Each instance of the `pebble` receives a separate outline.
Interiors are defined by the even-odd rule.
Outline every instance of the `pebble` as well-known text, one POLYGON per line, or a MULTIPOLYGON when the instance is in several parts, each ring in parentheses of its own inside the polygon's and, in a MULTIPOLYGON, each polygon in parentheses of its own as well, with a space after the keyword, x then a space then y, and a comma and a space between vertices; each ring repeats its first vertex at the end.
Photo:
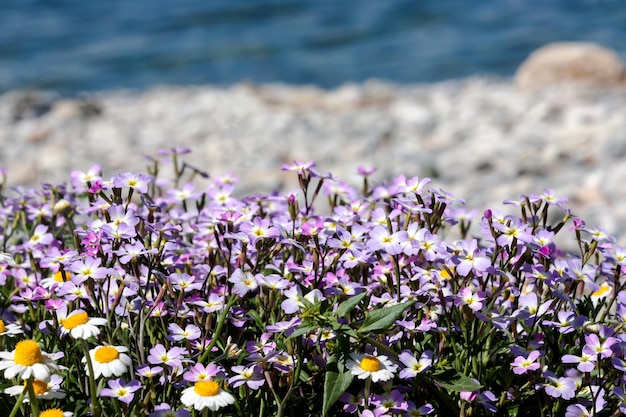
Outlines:
POLYGON ((68 182, 71 170, 86 170, 95 164, 101 164, 106 177, 124 171, 145 171, 148 163, 143 155, 154 156, 158 149, 182 146, 194 150, 185 160, 214 176, 230 173, 240 178, 239 194, 296 190, 295 176, 281 171, 281 165, 296 160, 315 160, 321 172, 330 172, 346 182, 361 185, 356 170, 359 165, 379 168, 373 176, 375 182, 401 175, 433 178, 432 184, 466 200, 468 207, 481 211, 487 208, 513 210, 501 202, 549 189, 569 198, 572 211, 590 225, 603 227, 626 242, 626 93, 622 90, 562 88, 534 91, 519 88, 513 79, 473 77, 467 79, 430 84, 401 85, 372 80, 361 84, 347 84, 330 91, 308 86, 237 84, 229 87, 203 86, 163 86, 141 91, 108 91, 67 98, 34 91, 13 91, 0 96, 0 166, 8 169, 8 186, 68 182))

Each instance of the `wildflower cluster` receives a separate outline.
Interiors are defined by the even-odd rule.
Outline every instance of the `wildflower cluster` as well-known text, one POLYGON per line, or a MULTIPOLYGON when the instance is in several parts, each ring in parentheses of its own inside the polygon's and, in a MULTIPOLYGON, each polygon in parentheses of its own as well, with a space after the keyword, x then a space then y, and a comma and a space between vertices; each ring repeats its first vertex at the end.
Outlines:
POLYGON ((364 180, 360 191, 329 174, 321 175, 310 161, 282 167, 298 177, 300 189, 291 193, 237 197, 234 191, 237 180, 230 176, 213 178, 180 160, 187 149, 166 150, 151 163, 147 173, 124 173, 105 180, 97 165, 87 172, 73 172, 69 184, 43 186, 38 190, 15 189, 17 196, 0 195, 0 367, 0 415, 67 416, 204 416, 216 411, 231 416, 298 416, 351 415, 363 416, 538 415, 593 416, 626 413, 626 335, 626 293, 622 268, 626 263, 626 251, 601 229, 589 228, 566 209, 566 201, 549 191, 507 202, 519 208, 519 217, 487 209, 479 219, 446 191, 427 188, 430 179, 401 177, 375 185, 369 180, 373 170, 359 168, 364 180), (568 227, 573 250, 565 251, 555 244, 555 235, 568 227), (174 166, 172 178, 164 178, 161 167, 166 159, 174 166), (321 195, 328 199, 328 209, 320 208, 321 195))

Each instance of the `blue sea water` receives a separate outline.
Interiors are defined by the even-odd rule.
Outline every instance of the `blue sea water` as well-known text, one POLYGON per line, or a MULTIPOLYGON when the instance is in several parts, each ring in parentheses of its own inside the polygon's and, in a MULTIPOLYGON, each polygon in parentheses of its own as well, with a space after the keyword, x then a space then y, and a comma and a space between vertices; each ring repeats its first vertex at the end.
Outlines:
POLYGON ((615 49, 626 59, 626 2, 622 0, 106 0, 0 0, 0 91, 29 88, 47 89, 70 95, 80 92, 120 88, 140 89, 163 84, 211 84, 226 85, 242 81, 305 84, 332 87, 348 82, 376 78, 404 83, 430 82, 482 74, 509 77, 530 52, 548 42, 562 40, 594 41, 615 49))

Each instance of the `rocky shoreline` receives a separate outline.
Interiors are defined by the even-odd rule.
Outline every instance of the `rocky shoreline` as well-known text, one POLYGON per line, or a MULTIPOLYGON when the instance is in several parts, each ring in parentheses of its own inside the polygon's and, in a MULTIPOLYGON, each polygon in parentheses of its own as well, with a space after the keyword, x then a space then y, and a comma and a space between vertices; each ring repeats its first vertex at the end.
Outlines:
POLYGON ((375 181, 399 175, 431 177, 434 185, 465 199, 471 209, 502 208, 502 201, 549 188, 569 199, 573 212, 592 225, 602 226, 625 242, 626 225, 626 93, 622 91, 564 88, 530 92, 520 91, 510 79, 475 78, 423 85, 399 85, 375 81, 345 85, 329 91, 303 86, 238 84, 233 86, 159 87, 144 91, 109 91, 68 99, 44 93, 16 91, 0 95, 0 165, 8 170, 8 185, 34 186, 40 182, 64 182, 74 168, 84 170, 99 162, 106 176, 124 171, 144 171, 147 163, 142 155, 155 155, 158 149, 179 146, 192 147, 188 161, 215 176, 230 173, 240 178, 239 193, 294 189, 292 176, 280 171, 281 165, 295 159, 316 160, 320 171, 330 171, 341 179, 358 185, 357 165, 376 166, 375 181))

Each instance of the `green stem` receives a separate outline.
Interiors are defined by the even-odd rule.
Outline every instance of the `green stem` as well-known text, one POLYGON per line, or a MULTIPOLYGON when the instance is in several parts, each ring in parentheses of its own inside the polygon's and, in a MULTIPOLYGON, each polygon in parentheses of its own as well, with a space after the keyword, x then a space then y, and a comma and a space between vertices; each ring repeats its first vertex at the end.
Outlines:
POLYGON ((16 416, 19 409, 22 404, 26 394, 26 390, 23 390, 19 397, 18 398, 15 405, 14 406, 9 417, 14 417, 16 416))
POLYGON ((199 361, 199 363, 204 363, 210 354, 211 350, 217 343, 220 336, 222 330, 226 321, 226 316, 229 312, 230 308, 236 301, 236 296, 234 293, 230 298, 227 304, 222 311, 218 319, 217 327, 213 335, 211 342, 207 347, 204 352, 199 361))
POLYGON ((39 407, 38 401, 36 395, 33 384, 34 378, 32 375, 27 381, 26 385, 26 389, 28 392, 29 399, 30 405, 33 415, 33 417, 39 417, 40 412, 39 407))
POLYGON ((90 394, 92 402, 93 410, 93 417, 100 417, 101 411, 101 406, 97 392, 95 381, 94 371, 93 366, 89 352, 89 348, 85 339, 81 339, 81 342, 85 356, 88 368, 88 374, 90 394))

